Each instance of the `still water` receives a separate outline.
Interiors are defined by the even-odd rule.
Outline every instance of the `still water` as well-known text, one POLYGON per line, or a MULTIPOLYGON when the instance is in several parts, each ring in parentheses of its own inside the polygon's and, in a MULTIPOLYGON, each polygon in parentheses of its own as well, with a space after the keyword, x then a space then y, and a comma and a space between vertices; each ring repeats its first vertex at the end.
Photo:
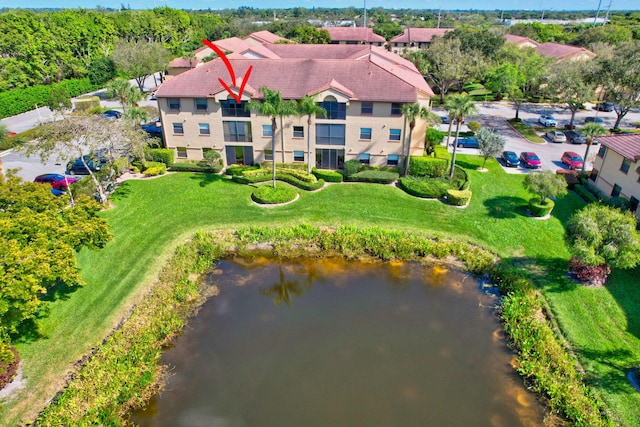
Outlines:
POLYGON ((163 362, 171 367, 166 389, 131 419, 142 426, 239 427, 474 426, 542 426, 543 408, 522 385, 510 364, 513 355, 507 349, 493 307, 498 299, 466 274, 441 267, 426 267, 413 263, 355 263, 340 259, 322 260, 277 261, 259 258, 223 260, 207 280, 221 289, 219 295, 209 300, 163 357, 163 362))

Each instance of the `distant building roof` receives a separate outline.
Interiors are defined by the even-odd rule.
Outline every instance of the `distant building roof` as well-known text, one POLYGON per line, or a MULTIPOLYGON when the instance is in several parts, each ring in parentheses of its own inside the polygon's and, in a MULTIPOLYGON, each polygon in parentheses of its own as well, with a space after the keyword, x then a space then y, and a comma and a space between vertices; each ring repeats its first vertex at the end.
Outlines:
POLYGON ((251 42, 251 40, 261 43, 275 43, 288 40, 266 30, 250 33, 244 40, 251 42))
POLYGON ((506 42, 514 43, 519 45, 521 46, 525 45, 530 44, 533 46, 537 46, 540 44, 534 40, 527 37, 520 36, 509 34, 505 34, 504 37, 506 42))
POLYGON ((422 42, 431 43, 433 36, 444 36, 448 32, 454 30, 451 28, 405 28, 403 34, 396 36, 389 41, 395 43, 401 43, 422 42))
POLYGON ((322 29, 326 30, 329 32, 332 41, 352 41, 372 43, 385 43, 385 38, 374 33, 372 29, 367 27, 323 27, 322 29))
POLYGON ((636 134, 626 134, 622 135, 616 135, 602 136, 594 137, 598 142, 618 153, 624 157, 631 160, 636 161, 640 160, 640 135, 636 134))
POLYGON ((171 68, 194 68, 199 65, 200 61, 197 57, 192 59, 191 60, 180 57, 181 58, 176 58, 172 60, 169 64, 170 69, 171 68))
POLYGON ((574 46, 550 42, 549 42, 538 45, 535 50, 540 54, 549 57, 553 57, 561 60, 571 58, 576 58, 582 56, 590 57, 591 58, 597 56, 593 52, 581 47, 574 46))

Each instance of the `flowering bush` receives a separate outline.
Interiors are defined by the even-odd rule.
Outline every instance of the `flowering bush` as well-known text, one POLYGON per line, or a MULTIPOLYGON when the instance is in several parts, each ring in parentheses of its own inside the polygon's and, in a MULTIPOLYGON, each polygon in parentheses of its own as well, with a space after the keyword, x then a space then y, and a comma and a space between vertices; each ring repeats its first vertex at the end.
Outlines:
POLYGON ((589 265, 585 264, 580 260, 576 258, 571 258, 569 262, 569 271, 575 275, 580 280, 596 286, 602 286, 607 282, 608 275, 612 272, 608 264, 595 265, 589 265))

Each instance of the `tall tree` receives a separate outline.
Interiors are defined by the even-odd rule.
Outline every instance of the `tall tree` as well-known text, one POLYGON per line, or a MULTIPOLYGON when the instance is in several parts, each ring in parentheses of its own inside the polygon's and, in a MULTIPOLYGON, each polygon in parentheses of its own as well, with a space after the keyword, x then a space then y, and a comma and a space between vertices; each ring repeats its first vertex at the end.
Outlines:
POLYGON ((135 79, 141 92, 144 91, 144 83, 147 77, 155 73, 166 69, 171 58, 171 53, 159 43, 151 42, 134 42, 118 41, 112 55, 112 59, 116 65, 124 74, 135 79))
POLYGON ((445 108, 449 113, 451 119, 450 122, 456 121, 456 134, 455 138, 449 178, 453 179, 455 168, 455 164, 457 149, 457 143, 459 135, 460 125, 466 117, 477 114, 478 112, 473 100, 467 93, 461 93, 463 94, 450 95, 445 102, 445 108))
POLYGON ((592 72, 593 64, 588 60, 577 60, 575 61, 565 61, 559 62, 550 67, 547 82, 548 82, 547 91, 550 95, 566 105, 571 112, 571 117, 569 126, 573 126, 576 112, 583 107, 584 103, 592 99, 595 92, 595 85, 590 81, 589 76, 592 72))
POLYGON ((116 78, 107 83, 106 97, 119 100, 125 114, 127 111, 127 107, 132 107, 144 98, 144 94, 139 89, 132 86, 131 85, 128 80, 121 78, 116 78))
POLYGON ((297 103, 292 100, 284 100, 280 91, 273 90, 263 85, 260 90, 262 91, 263 95, 262 99, 258 101, 254 100, 250 100, 247 105, 250 110, 271 118, 272 142, 272 159, 273 163, 272 170, 272 175, 273 187, 276 188, 276 155, 275 144, 277 129, 277 118, 282 116, 295 114, 297 111, 297 103))
POLYGON ((47 105, 52 111, 56 112, 60 112, 66 109, 70 109, 72 106, 71 99, 68 91, 65 87, 61 86, 55 86, 50 89, 49 94, 47 100, 47 105))
POLYGON ((316 102, 313 97, 306 95, 298 101, 298 109, 300 114, 307 116, 307 161, 308 165, 306 173, 311 174, 311 133, 312 118, 317 116, 326 117, 327 111, 316 102))
POLYGON ((416 125, 416 121, 418 118, 431 121, 432 122, 435 120, 432 113, 426 108, 417 103, 413 103, 409 104, 403 104, 401 111, 409 125, 409 134, 406 141, 406 151, 405 156, 406 166, 404 172, 405 176, 409 174, 410 164, 410 158, 411 144, 413 136, 413 132, 416 125))
POLYGON ((501 135, 497 134, 491 130, 487 129, 480 129, 476 134, 478 141, 479 148, 484 160, 482 166, 483 170, 488 158, 498 156, 504 149, 506 139, 501 135))
POLYGON ((587 123, 581 130, 582 135, 586 138, 587 143, 583 160, 582 172, 584 172, 588 161, 589 152, 592 145, 595 137, 605 135, 609 132, 601 125, 597 123, 587 123))
POLYGON ((434 37, 433 41, 427 49, 418 53, 413 54, 412 57, 416 66, 422 66, 419 69, 438 90, 440 97, 440 101, 444 103, 444 97, 450 88, 454 86, 464 79, 466 74, 464 56, 460 47, 460 41, 457 39, 447 39, 440 37, 434 37))
POLYGON ((618 128, 621 121, 631 109, 640 107, 640 41, 637 40, 617 46, 614 50, 613 55, 600 61, 600 70, 596 75, 605 88, 606 98, 613 103, 617 118, 613 128, 618 128))

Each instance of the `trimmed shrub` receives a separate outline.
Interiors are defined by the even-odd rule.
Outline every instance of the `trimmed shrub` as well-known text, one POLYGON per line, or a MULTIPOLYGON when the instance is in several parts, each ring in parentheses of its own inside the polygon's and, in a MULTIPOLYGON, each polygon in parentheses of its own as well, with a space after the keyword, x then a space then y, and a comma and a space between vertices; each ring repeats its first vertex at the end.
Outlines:
POLYGON ((348 177, 354 174, 359 172, 362 168, 362 163, 361 165, 360 161, 353 159, 355 160, 349 160, 344 163, 345 178, 346 177, 348 177))
POLYGON ((340 172, 332 170, 315 169, 315 167, 312 172, 316 178, 321 179, 327 182, 343 182, 343 176, 340 172))
POLYGON ((529 209, 532 216, 537 217, 543 217, 551 213, 555 205, 555 204, 552 200, 547 198, 542 204, 539 197, 534 197, 529 200, 529 209))
POLYGON ((478 132, 483 127, 476 121, 469 121, 467 127, 468 125, 469 130, 475 133, 476 132, 478 132))
POLYGON ((447 201, 451 204, 457 206, 464 206, 468 204, 473 193, 469 190, 453 190, 449 189, 451 190, 447 190, 447 201))
POLYGON ((293 188, 282 186, 276 186, 275 188, 269 185, 264 185, 255 189, 252 194, 252 199, 256 202, 262 204, 274 204, 285 203, 294 200, 298 193, 293 188))
POLYGON ((389 184, 394 182, 399 178, 399 174, 395 172, 390 172, 375 170, 366 170, 354 174, 346 178, 347 181, 358 182, 364 182, 385 184, 389 184))
POLYGON ((147 160, 164 163, 166 165, 170 165, 174 163, 174 151, 170 149, 160 148, 152 148, 147 151, 147 160))
POLYGON ((401 171, 399 167, 391 166, 377 166, 363 165, 360 171, 364 171, 371 170, 378 171, 391 172, 400 174, 401 171))
POLYGON ((202 166, 211 168, 216 173, 222 170, 223 166, 223 163, 221 155, 218 151, 213 150, 209 150, 204 152, 203 159, 197 162, 202 166))
POLYGON ((441 158, 421 156, 410 156, 410 167, 409 172, 411 176, 422 177, 430 177, 432 178, 441 177, 445 175, 448 169, 449 161, 445 159, 441 158))
MULTIPOLYGON (((302 163, 296 162, 298 163, 276 163, 276 169, 292 169, 306 171, 307 169, 307 163, 302 163)), ((273 163, 270 161, 265 161, 260 164, 260 168, 267 169, 271 170, 273 163)))
POLYGON ((580 281, 587 282, 594 285, 599 285, 601 286, 605 284, 611 271, 609 265, 605 264, 595 266, 582 263, 582 261, 576 258, 571 258, 569 261, 569 271, 577 277, 580 281))
POLYGON ((444 181, 435 179, 414 177, 405 177, 399 179, 399 187, 409 194, 417 197, 426 198, 440 198, 444 197, 449 189, 451 189, 450 185, 444 181))
POLYGON ((577 183, 574 187, 574 191, 580 196, 588 203, 593 203, 598 201, 597 197, 595 196, 582 185, 577 183))
POLYGON ((207 165, 203 165, 198 163, 186 162, 179 162, 170 164, 170 170, 173 172, 195 172, 210 173, 214 174, 219 172, 220 170, 219 168, 215 168, 207 165))
POLYGON ((166 166, 164 163, 160 162, 146 162, 146 169, 143 170, 143 174, 147 176, 154 176, 161 175, 165 173, 166 173, 166 166))
POLYGON ((85 97, 79 98, 74 101, 74 107, 76 111, 81 112, 85 112, 89 113, 101 110, 100 102, 100 98, 96 96, 91 96, 89 97, 85 97))
POLYGON ((232 176, 239 176, 243 175, 244 171, 250 170, 254 170, 259 169, 259 166, 237 165, 231 165, 226 168, 225 173, 226 174, 232 176))
POLYGON ((630 208, 630 201, 626 198, 618 196, 616 197, 612 197, 608 199, 605 203, 605 204, 614 208, 617 208, 621 210, 629 210, 630 208))

